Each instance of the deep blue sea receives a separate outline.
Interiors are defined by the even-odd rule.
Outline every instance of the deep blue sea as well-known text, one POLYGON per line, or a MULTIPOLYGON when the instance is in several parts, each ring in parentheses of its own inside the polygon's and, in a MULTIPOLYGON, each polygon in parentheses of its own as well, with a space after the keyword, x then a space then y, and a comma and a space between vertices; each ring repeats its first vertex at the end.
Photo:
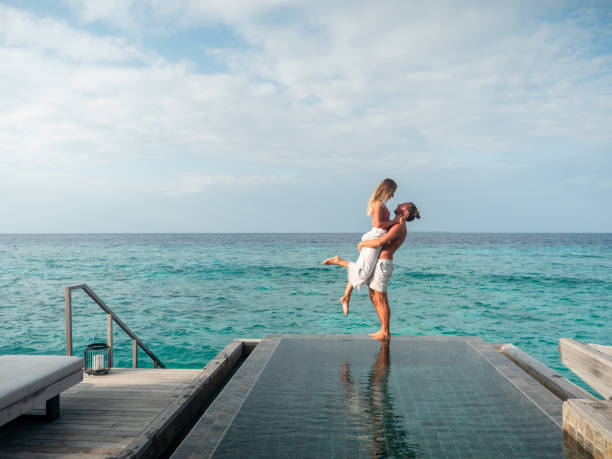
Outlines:
MULTIPOLYGON (((338 254, 345 258, 356 260, 359 234, 127 234, 0 235, 0 353, 64 354, 65 350, 64 286, 87 283, 158 356, 167 367, 194 368, 202 367, 235 337, 261 338, 267 333, 366 333, 378 330, 378 321, 366 290, 355 291, 349 316, 344 318, 338 299, 346 286, 346 270, 338 266, 321 266, 322 259, 338 254)), ((556 346, 560 336, 612 346, 612 234, 489 234, 411 233, 396 255, 395 268, 389 291, 392 333, 411 335, 477 335, 490 342, 510 342, 577 383, 578 379, 560 363, 556 346)), ((80 354, 88 343, 106 340, 106 316, 81 290, 74 293, 74 354, 80 354)), ((131 366, 131 342, 118 326, 114 326, 115 365, 131 366)), ((152 366, 142 351, 139 357, 142 366, 152 366)))

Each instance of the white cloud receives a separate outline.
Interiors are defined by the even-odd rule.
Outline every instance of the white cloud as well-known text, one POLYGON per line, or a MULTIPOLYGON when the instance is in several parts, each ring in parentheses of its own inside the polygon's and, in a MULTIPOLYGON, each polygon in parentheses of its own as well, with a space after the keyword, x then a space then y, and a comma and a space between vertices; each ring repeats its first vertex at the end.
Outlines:
POLYGON ((405 150, 414 139, 396 143, 398 131, 412 130, 434 151, 450 148, 493 152, 523 150, 536 140, 563 137, 582 140, 600 146, 612 142, 608 127, 610 116, 609 72, 612 68, 610 57, 593 57, 587 49, 577 49, 577 43, 588 44, 593 34, 580 20, 549 23, 533 19, 547 10, 558 12, 563 7, 552 3, 535 5, 520 2, 487 4, 389 2, 324 4, 317 2, 173 2, 173 7, 149 1, 134 1, 119 9, 108 5, 91 6, 91 2, 72 2, 84 21, 103 20, 116 25, 166 20, 192 23, 222 21, 230 25, 252 45, 251 49, 215 53, 226 60, 233 76, 242 77, 243 103, 256 111, 237 115, 224 110, 219 115, 232 122, 247 122, 252 128, 248 134, 249 142, 256 141, 248 155, 279 156, 293 148, 290 138, 298 138, 301 146, 293 158, 350 152, 360 155, 378 148, 380 137, 395 140, 384 148, 405 150), (266 94, 253 94, 253 82, 265 80, 274 83, 266 94), (268 149, 271 130, 280 148, 268 149), (314 100, 319 102, 305 107, 304 100, 314 100), (132 13, 129 22, 123 17, 132 13))
POLYGON ((163 193, 172 196, 176 196, 199 193, 210 187, 220 186, 225 187, 229 186, 234 187, 247 187, 265 185, 273 185, 290 182, 292 177, 280 175, 250 175, 242 176, 225 174, 220 175, 186 174, 175 184, 167 186, 163 189, 163 193))
POLYGON ((99 37, 74 29, 59 21, 48 18, 44 18, 12 8, 0 5, 0 42, 4 47, 38 53, 40 57, 51 56, 81 63, 86 62, 92 62, 111 63, 139 61, 146 59, 146 55, 136 47, 128 44, 124 39, 116 37, 99 37))
MULTIPOLYGON (((585 7, 565 17, 567 5, 554 2, 434 2, 320 2, 124 1, 92 2, 66 1, 82 27, 74 27, 61 20, 0 5, 0 176, 14 171, 76 169, 80 166, 121 168, 125 161, 154 158, 173 166, 156 191, 164 195, 194 194, 214 185, 256 184, 318 172, 350 176, 363 171, 411 170, 425 175, 438 170, 482 170, 555 167, 559 162, 583 151, 606 152, 612 147, 611 54, 595 48, 611 34, 592 10, 585 7), (163 57, 146 47, 147 30, 163 27, 204 27, 220 23, 230 28, 249 45, 242 49, 202 47, 227 66, 226 73, 200 74, 194 62, 163 57), (181 157, 200 157, 215 167, 192 170, 188 161, 181 168, 181 157), (110 25, 116 36, 99 36, 90 25, 110 25), (254 169, 245 172, 245 161, 254 169)), ((156 189, 142 179, 141 189, 156 189)), ((580 170, 581 178, 592 172, 580 170)))
POLYGON ((170 2, 157 0, 109 0, 102 2, 91 2, 87 0, 64 0, 65 4, 73 10, 83 23, 102 22, 118 27, 128 29, 140 28, 145 24, 149 26, 154 23, 168 21, 182 25, 188 25, 204 21, 209 22, 247 20, 275 7, 291 6, 298 4, 285 0, 243 0, 239 2, 229 2, 221 0, 178 0, 170 2))

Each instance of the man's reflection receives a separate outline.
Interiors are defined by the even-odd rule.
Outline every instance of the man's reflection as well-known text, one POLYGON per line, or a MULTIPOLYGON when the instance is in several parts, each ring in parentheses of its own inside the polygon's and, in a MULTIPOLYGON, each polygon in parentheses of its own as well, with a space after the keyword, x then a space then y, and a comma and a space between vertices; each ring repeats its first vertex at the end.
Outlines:
POLYGON ((390 370, 390 341, 382 341, 379 353, 365 384, 356 383, 353 379, 348 361, 344 363, 342 373, 345 389, 345 397, 351 427, 359 431, 358 439, 361 443, 371 446, 371 457, 403 457, 412 458, 417 457, 417 448, 408 441, 406 432, 402 427, 401 417, 395 414, 393 400, 388 387, 388 381, 390 370))

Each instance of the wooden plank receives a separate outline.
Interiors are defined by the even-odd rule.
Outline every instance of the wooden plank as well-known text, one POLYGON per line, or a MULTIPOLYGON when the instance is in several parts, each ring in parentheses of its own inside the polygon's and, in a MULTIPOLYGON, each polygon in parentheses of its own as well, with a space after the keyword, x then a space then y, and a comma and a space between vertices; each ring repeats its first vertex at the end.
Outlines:
MULTIPOLYGON (((90 419, 97 422, 96 420, 111 420, 115 418, 130 420, 134 420, 135 421, 149 418, 152 416, 147 413, 123 410, 104 411, 94 410, 86 410, 82 411, 76 410, 69 410, 64 412, 60 418, 56 422, 61 423, 73 420, 79 420, 79 422, 85 421, 90 419)), ((35 410, 27 414, 44 414, 44 411, 39 411, 35 410)))
MULTIPOLYGON (((93 389, 88 389, 78 392, 78 396, 101 397, 107 396, 110 393, 116 394, 117 398, 122 398, 138 397, 149 398, 146 394, 153 393, 162 397, 167 396, 172 397, 181 392, 189 384, 176 384, 173 386, 165 386, 160 389, 156 389, 156 386, 135 386, 128 388, 114 386, 103 386, 93 389)), ((74 392, 69 395, 75 394, 74 392)))
POLYGON ((543 385, 554 394, 562 400, 566 400, 570 398, 593 399, 594 397, 586 391, 570 381, 563 377, 510 343, 505 343, 497 348, 501 353, 543 385))
POLYGON ((211 396, 232 370, 245 351, 244 345, 241 340, 234 340, 224 349, 207 365, 199 376, 194 380, 192 385, 188 388, 147 426, 145 430, 120 454, 118 458, 151 458, 159 456, 177 437, 182 430, 197 416, 199 409, 211 396))
POLYGON ((135 407, 139 410, 143 408, 166 404, 175 397, 166 397, 152 398, 140 397, 120 399, 113 399, 110 394, 106 397, 95 397, 87 396, 83 397, 79 400, 66 396, 66 400, 63 404, 64 407, 71 407, 82 410, 107 410, 110 408, 115 408, 131 410, 135 407))
MULTIPOLYGON (((120 387, 115 382, 111 383, 100 383, 95 386, 95 390, 106 387, 129 390, 130 389, 136 389, 140 390, 144 388, 148 389, 159 390, 175 389, 177 387, 188 385, 188 383, 180 380, 175 381, 169 380, 151 380, 144 383, 138 384, 137 381, 122 382, 120 387)), ((71 392, 86 391, 93 388, 86 385, 71 392)), ((193 375, 191 379, 196 378, 193 375)))
POLYGON ((20 429, 25 431, 40 432, 66 432, 74 430, 75 431, 87 431, 96 430, 101 431, 110 429, 123 432, 132 431, 136 428, 134 424, 130 425, 123 422, 123 420, 116 419, 109 422, 103 422, 101 419, 94 423, 84 423, 79 420, 72 420, 61 423, 60 422, 44 423, 39 422, 23 423, 20 425, 20 429))
MULTIPOLYGON (((102 394, 98 394, 94 395, 90 393, 82 394, 80 398, 83 399, 83 403, 95 404, 100 400, 104 400, 104 403, 117 404, 124 403, 126 407, 129 406, 130 402, 139 403, 143 400, 148 400, 151 404, 173 399, 180 391, 174 394, 152 397, 135 396, 131 397, 127 396, 123 397, 113 398, 112 393, 108 391, 102 394)), ((77 403, 74 399, 74 397, 66 396, 66 404, 77 403)), ((106 409, 102 405, 99 409, 106 409)), ((81 399, 77 402, 80 403, 81 399)))
POLYGON ((571 370, 590 386, 605 398, 612 399, 612 355, 602 351, 595 347, 569 338, 561 338, 559 341, 559 354, 563 363, 571 370))
POLYGON ((193 426, 171 455, 171 459, 181 459, 201 457, 211 457, 216 446, 224 434, 225 430, 231 423, 247 396, 252 386, 258 378, 280 342, 281 338, 276 336, 270 338, 266 337, 248 357, 223 389, 193 426))
MULTIPOLYGON (((97 425, 99 428, 114 427, 120 428, 121 427, 132 428, 136 425, 141 425, 156 417, 148 413, 148 416, 144 417, 110 416, 92 416, 91 418, 81 417, 74 417, 69 419, 65 419, 50 423, 38 417, 32 417, 24 416, 12 422, 17 423, 20 429, 27 429, 32 428, 39 429, 60 430, 73 427, 87 429, 97 425)), ((0 433, 4 432, 5 430, 0 429, 0 433)))
POLYGON ((105 458, 114 457, 121 452, 121 447, 84 447, 67 445, 63 447, 41 445, 29 447, 26 452, 18 446, 3 446, 2 450, 4 457, 31 459, 63 458, 67 457, 88 459, 93 458, 105 458))
MULTIPOLYGON (((180 381, 174 382, 163 381, 158 382, 152 381, 152 382, 140 385, 136 384, 123 385, 101 384, 94 387, 86 387, 70 392, 71 394, 75 394, 79 392, 84 393, 88 393, 88 391, 95 391, 108 389, 112 390, 116 390, 120 392, 124 391, 128 393, 135 390, 153 390, 162 392, 165 391, 171 392, 176 390, 179 388, 188 386, 188 383, 180 381)), ((196 378, 191 377, 192 380, 196 378)))
POLYGON ((64 430, 63 434, 65 438, 58 439, 58 433, 51 431, 28 431, 26 436, 13 444, 29 445, 43 443, 47 445, 54 444, 65 444, 80 445, 87 443, 103 444, 109 446, 127 446, 135 436, 133 435, 120 433, 115 435, 111 430, 104 433, 100 433, 83 431, 64 430))
MULTIPOLYGON (((83 382, 62 393, 62 416, 53 423, 44 423, 39 417, 21 416, 0 429, 0 457, 88 457, 116 457, 124 449, 162 412, 184 391, 203 370, 128 369, 115 369, 107 375, 96 377, 86 375, 83 382)), ((44 405, 39 402, 28 413, 44 414, 44 405)))
POLYGON ((601 345, 589 343, 588 345, 598 350, 599 351, 611 356, 612 356, 612 346, 601 345))
MULTIPOLYGON (((160 403, 174 399, 181 391, 171 394, 154 394, 150 397, 146 397, 135 395, 131 397, 128 394, 120 396, 116 398, 112 398, 112 392, 107 391, 103 393, 94 395, 90 393, 82 394, 82 397, 92 404, 98 403, 96 402, 103 399, 105 403, 119 404, 117 403, 125 403, 126 408, 131 402, 138 403, 144 400, 148 400, 152 403, 160 403)), ((68 396, 66 403, 74 403, 68 396)), ((99 408, 104 410, 104 407, 99 408)))
POLYGON ((142 398, 153 398, 145 396, 150 390, 152 395, 158 396, 162 398, 173 398, 188 386, 190 385, 182 385, 177 385, 176 390, 172 389, 167 389, 160 391, 152 390, 151 386, 144 386, 140 389, 141 393, 129 390, 125 390, 122 388, 116 388, 117 393, 113 390, 113 387, 101 387, 99 392, 96 390, 91 390, 75 393, 64 393, 63 395, 73 398, 77 397, 100 398, 110 398, 109 395, 113 394, 117 394, 117 398, 135 399, 142 398))
MULTIPOLYGON (((126 386, 133 385, 157 385, 157 383, 179 384, 185 382, 188 378, 192 379, 199 374, 202 370, 191 374, 176 376, 169 375, 165 377, 157 375, 149 375, 145 374, 135 379, 132 375, 120 376, 121 380, 120 385, 126 386)), ((114 379, 107 379, 109 380, 95 381, 96 387, 107 385, 119 385, 114 379)), ((84 383, 92 383, 91 379, 85 378, 84 383)), ((100 376, 99 379, 106 378, 105 376, 100 376)))
POLYGON ((197 370, 190 370, 183 373, 170 373, 166 375, 160 375, 153 372, 160 370, 154 370, 142 369, 144 373, 142 375, 138 375, 131 371, 128 373, 122 372, 113 368, 109 374, 102 376, 85 376, 84 382, 95 382, 95 384, 103 384, 108 381, 110 383, 114 382, 115 377, 121 377, 121 383, 124 384, 131 382, 137 382, 143 384, 153 381, 174 381, 179 382, 184 381, 186 377, 193 376, 202 371, 201 369, 197 370))
MULTIPOLYGON (((100 408, 98 404, 72 403, 64 407, 67 409, 73 408, 82 409, 90 411, 112 411, 116 408, 124 408, 123 404, 116 404, 104 407, 104 409, 100 408)), ((163 403, 161 404, 149 405, 143 406, 138 404, 134 404, 128 407, 131 411, 146 412, 154 413, 157 412, 165 406, 163 403)), ((108 404, 112 403, 111 401, 107 401, 108 404)))
MULTIPOLYGON (((32 450, 36 450, 40 445, 48 448, 54 448, 60 452, 62 447, 68 446, 88 448, 96 447, 117 448, 122 448, 128 444, 129 440, 118 441, 111 439, 107 441, 97 441, 93 438, 78 440, 74 440, 63 438, 49 438, 45 439, 43 444, 41 445, 41 440, 37 438, 33 438, 29 436, 22 436, 21 439, 11 442, 11 446, 20 446, 24 449, 32 450)), ((2 449, 4 450, 5 446, 3 444, 2 449)))

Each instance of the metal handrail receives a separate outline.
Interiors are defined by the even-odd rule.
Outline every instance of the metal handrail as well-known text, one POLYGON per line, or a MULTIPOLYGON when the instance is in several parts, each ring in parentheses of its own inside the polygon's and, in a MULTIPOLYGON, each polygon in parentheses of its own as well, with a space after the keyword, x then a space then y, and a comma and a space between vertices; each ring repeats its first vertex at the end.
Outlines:
POLYGON ((66 308, 66 352, 68 356, 72 356, 72 291, 80 289, 84 291, 97 305, 107 313, 107 339, 110 350, 109 355, 109 366, 113 367, 113 347, 112 322, 115 321, 132 340, 132 352, 133 368, 138 368, 138 355, 137 357, 138 345, 153 360, 154 368, 166 368, 158 358, 119 318, 91 289, 87 284, 82 284, 65 287, 66 308))

